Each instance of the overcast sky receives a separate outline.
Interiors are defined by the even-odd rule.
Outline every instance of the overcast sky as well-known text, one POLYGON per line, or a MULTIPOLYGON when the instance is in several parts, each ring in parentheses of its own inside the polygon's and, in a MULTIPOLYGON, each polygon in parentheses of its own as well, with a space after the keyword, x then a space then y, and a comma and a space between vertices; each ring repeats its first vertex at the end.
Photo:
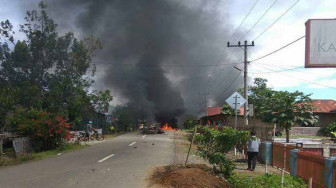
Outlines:
MULTIPOLYGON (((327 69, 325 68, 304 68, 305 46, 305 40, 304 39, 270 56, 255 62, 252 62, 249 70, 250 82, 255 77, 260 77, 268 79, 269 85, 275 89, 292 91, 297 90, 305 92, 307 94, 312 93, 312 98, 317 99, 336 99, 336 71, 332 68, 327 69), (286 69, 294 69, 287 71, 282 71, 286 69)), ((249 48, 249 60, 253 60, 277 49, 305 35, 305 23, 308 19, 317 18, 336 18, 335 12, 336 0, 301 0, 265 33, 256 39, 256 38, 298 0, 278 0, 270 10, 248 34, 243 40, 247 40, 250 42, 255 39, 255 47, 249 48)), ((19 23, 22 23, 24 15, 27 5, 31 9, 30 4, 37 4, 37 0, 26 1, 14 0, 0 0, 0 20, 9 19, 17 29, 19 23)), ((254 4, 257 0, 230 0, 230 6, 224 6, 227 2, 223 0, 223 10, 222 19, 231 19, 232 27, 232 33, 234 32, 254 4)), ((231 41, 231 43, 236 43, 256 22, 274 2, 276 0, 259 0, 256 5, 231 41)), ((237 50, 233 53, 236 58, 234 62, 226 59, 221 59, 222 63, 237 63, 237 59, 243 61, 243 50, 237 50)), ((225 48, 226 44, 223 44, 223 49, 231 52, 234 48, 225 48)), ((211 62, 208 64, 216 64, 217 62, 211 62)), ((216 74, 222 74, 217 70, 216 74)), ((241 80, 236 81, 241 82, 241 80)))

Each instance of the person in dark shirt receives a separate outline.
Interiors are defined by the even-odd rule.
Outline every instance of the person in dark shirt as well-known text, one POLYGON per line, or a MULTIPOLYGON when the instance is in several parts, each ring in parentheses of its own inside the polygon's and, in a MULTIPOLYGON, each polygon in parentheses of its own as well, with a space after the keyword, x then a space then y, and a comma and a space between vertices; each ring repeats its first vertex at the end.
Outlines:
POLYGON ((94 122, 90 121, 89 121, 86 127, 86 130, 85 130, 88 141, 90 141, 91 131, 92 133, 92 123, 94 122))

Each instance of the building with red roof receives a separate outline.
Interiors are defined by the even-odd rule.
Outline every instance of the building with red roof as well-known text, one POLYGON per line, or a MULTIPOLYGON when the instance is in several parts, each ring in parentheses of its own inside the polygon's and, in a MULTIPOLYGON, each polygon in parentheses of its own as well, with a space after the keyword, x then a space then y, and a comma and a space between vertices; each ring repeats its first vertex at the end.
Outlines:
MULTIPOLYGON (((336 122, 336 101, 334 100, 320 99, 314 99, 313 102, 314 110, 314 114, 318 116, 319 117, 319 121, 313 126, 317 127, 324 127, 330 124, 331 123, 336 122)), ((209 117, 211 116, 215 116, 221 114, 221 111, 222 107, 208 107, 207 109, 207 113, 209 117)), ((240 107, 239 110, 241 112, 237 115, 241 116, 244 116, 244 107, 240 107)))
MULTIPOLYGON (((208 116, 210 116, 217 115, 221 113, 222 107, 209 107, 208 106, 207 111, 208 116)), ((239 114, 237 115, 241 116, 244 116, 244 107, 240 107, 239 110, 239 114)))
POLYGON ((319 117, 319 121, 313 126, 319 127, 323 127, 327 126, 331 123, 336 122, 336 101, 334 100, 321 100, 323 99, 315 100, 317 99, 313 100, 314 110, 314 114, 318 116, 319 117))

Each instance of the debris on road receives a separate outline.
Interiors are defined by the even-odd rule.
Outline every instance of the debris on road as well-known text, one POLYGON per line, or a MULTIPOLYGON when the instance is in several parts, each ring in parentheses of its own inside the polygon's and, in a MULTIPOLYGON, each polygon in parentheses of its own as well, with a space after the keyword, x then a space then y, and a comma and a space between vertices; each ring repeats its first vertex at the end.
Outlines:
POLYGON ((57 154, 58 156, 62 154, 63 153, 59 153, 57 154))
POLYGON ((187 165, 189 166, 186 168, 181 165, 172 165, 161 167, 156 168, 150 177, 149 181, 151 186, 155 185, 159 185, 165 187, 177 187, 182 188, 197 187, 220 188, 229 188, 230 186, 225 183, 225 182, 214 175, 210 173, 212 169, 202 164, 187 165))

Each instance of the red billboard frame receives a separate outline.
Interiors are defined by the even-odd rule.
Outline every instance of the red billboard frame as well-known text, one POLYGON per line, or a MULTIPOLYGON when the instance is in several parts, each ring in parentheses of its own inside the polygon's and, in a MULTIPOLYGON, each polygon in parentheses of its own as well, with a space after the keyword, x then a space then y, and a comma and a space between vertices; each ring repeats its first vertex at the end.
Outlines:
POLYGON ((309 62, 310 56, 310 39, 311 21, 314 20, 334 20, 336 21, 335 19, 309 19, 305 24, 306 28, 306 32, 305 47, 305 68, 335 68, 336 66, 336 61, 335 64, 311 64, 310 60, 309 62))

